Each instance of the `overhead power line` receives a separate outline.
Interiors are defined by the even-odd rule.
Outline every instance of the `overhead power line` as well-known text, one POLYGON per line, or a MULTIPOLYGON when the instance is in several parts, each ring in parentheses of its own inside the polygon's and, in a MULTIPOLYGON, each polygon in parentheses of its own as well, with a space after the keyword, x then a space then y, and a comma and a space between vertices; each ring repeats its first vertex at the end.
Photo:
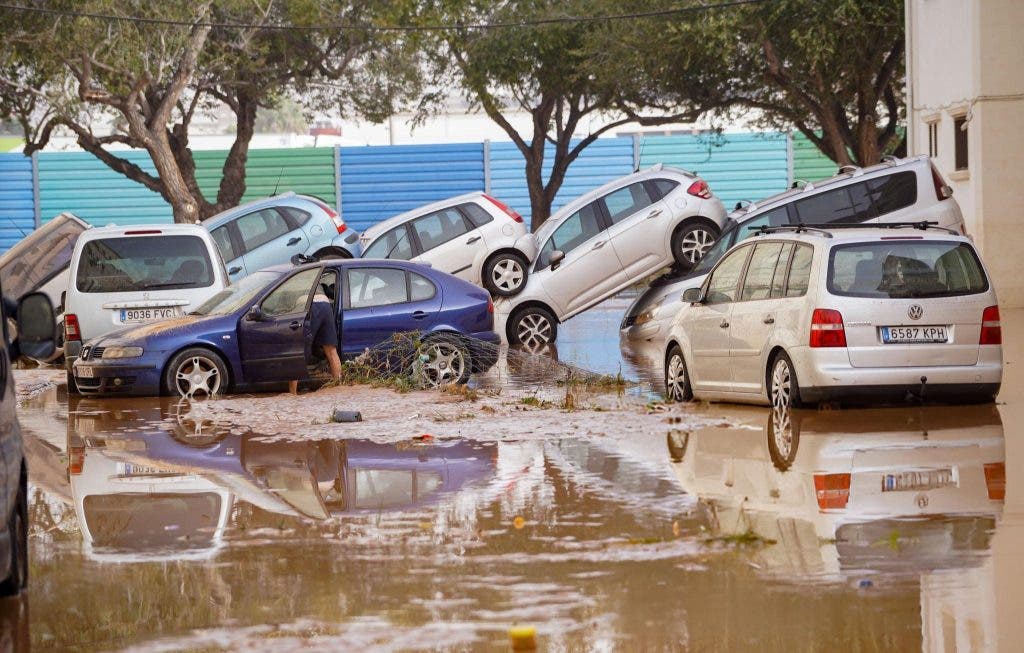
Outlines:
POLYGON ((419 31, 447 31, 457 29, 498 29, 572 23, 588 23, 663 17, 726 9, 742 5, 760 4, 768 0, 727 0, 723 2, 693 5, 641 12, 594 16, 563 16, 511 22, 480 23, 444 25, 437 24, 425 25, 374 24, 366 25, 335 24, 315 25, 289 25, 254 23, 190 21, 138 16, 93 13, 80 11, 0 3, 0 9, 71 18, 85 18, 112 22, 189 27, 197 26, 221 29, 260 29, 309 32, 331 30, 360 29, 378 31, 414 32, 419 31))

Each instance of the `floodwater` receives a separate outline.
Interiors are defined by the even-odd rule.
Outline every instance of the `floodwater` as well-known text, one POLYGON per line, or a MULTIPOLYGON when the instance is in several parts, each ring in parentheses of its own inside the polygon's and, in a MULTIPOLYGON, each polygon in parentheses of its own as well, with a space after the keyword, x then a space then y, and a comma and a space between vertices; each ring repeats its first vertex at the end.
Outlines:
MULTIPOLYGON (((27 598, 3 604, 0 645, 44 651, 401 650, 508 651, 511 625, 536 627, 538 651, 1021 650, 1024 564, 1024 372, 1019 371, 1024 314, 1009 312, 1003 323, 1008 368, 999 405, 773 412, 766 409, 716 405, 723 423, 698 429, 522 441, 507 433, 482 433, 474 440, 437 440, 392 432, 373 439, 271 441, 258 433, 216 430, 174 402, 136 399, 70 401, 61 388, 32 399, 21 410, 30 470, 31 578, 27 598)), ((643 376, 643 352, 618 352, 618 309, 593 310, 585 327, 562 331, 558 360, 605 373, 643 376)), ((651 389, 660 372, 646 371, 651 389)))

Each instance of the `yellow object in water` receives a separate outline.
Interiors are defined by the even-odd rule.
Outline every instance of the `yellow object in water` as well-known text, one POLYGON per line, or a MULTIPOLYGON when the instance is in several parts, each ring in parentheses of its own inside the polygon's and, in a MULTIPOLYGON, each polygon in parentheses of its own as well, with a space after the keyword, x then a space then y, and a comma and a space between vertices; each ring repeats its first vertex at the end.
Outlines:
POLYGON ((514 626, 509 629, 509 635, 512 651, 533 651, 537 649, 536 636, 536 628, 533 626, 514 626))

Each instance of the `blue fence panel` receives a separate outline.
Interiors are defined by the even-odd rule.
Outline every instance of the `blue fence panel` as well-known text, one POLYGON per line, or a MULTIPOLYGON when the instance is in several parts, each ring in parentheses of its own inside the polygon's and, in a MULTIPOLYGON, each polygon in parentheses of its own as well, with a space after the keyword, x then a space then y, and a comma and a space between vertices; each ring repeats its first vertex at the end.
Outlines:
POLYGON ((342 214, 347 224, 360 231, 381 220, 428 203, 465 193, 484 190, 483 147, 481 143, 460 143, 456 144, 349 147, 340 148, 338 191, 341 197, 342 214))
MULTIPOLYGON (((633 172, 633 140, 628 138, 607 138, 597 140, 583 150, 582 154, 569 166, 565 178, 552 206, 556 210, 573 199, 617 178, 633 172)), ((525 160, 513 142, 491 143, 490 151, 491 193, 528 218, 531 214, 531 209, 525 175, 525 160)), ((546 181, 550 173, 553 148, 549 143, 546 149, 543 176, 546 181)))
POLYGON ((34 229, 34 204, 31 159, 19 153, 2 153, 0 157, 0 253, 6 251, 34 229))
POLYGON ((652 136, 641 139, 640 158, 642 167, 663 163, 695 172, 707 181, 713 191, 729 210, 740 200, 756 200, 783 190, 787 187, 787 134, 767 131, 766 133, 728 133, 717 136, 652 136))
MULTIPOLYGON (((43 152, 38 158, 41 220, 45 222, 63 211, 68 211, 96 226, 111 224, 128 225, 171 222, 172 218, 171 208, 160 195, 112 170, 88 152, 43 152)), ((137 165, 151 174, 157 174, 148 153, 140 151, 122 151, 116 155, 137 165)))

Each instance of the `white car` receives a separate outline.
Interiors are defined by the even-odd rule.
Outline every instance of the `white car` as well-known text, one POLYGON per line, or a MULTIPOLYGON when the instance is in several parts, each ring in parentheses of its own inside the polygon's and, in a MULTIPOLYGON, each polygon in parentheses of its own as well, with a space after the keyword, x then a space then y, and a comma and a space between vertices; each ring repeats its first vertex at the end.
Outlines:
POLYGON ((495 302, 495 330, 512 344, 536 347, 556 340, 558 324, 595 305, 640 279, 672 264, 684 269, 692 268, 718 237, 726 221, 726 213, 720 200, 713 194, 705 181, 686 171, 659 165, 613 181, 569 203, 545 222, 535 233, 540 249, 525 288, 514 298, 495 302))
POLYGON ((730 248, 753 234, 752 227, 820 222, 853 223, 882 223, 916 221, 935 221, 941 227, 966 234, 962 213, 948 186, 926 155, 903 159, 887 158, 886 162, 866 168, 845 167, 841 173, 831 178, 801 186, 752 203, 737 206, 718 240, 689 273, 667 275, 655 281, 648 290, 636 299, 623 318, 620 334, 623 339, 655 341, 663 339, 675 315, 681 307, 680 298, 685 289, 700 287, 707 273, 730 248))
POLYGON ((797 226, 766 228, 721 258, 701 287, 683 292, 684 306, 675 319, 665 344, 666 395, 673 400, 705 399, 791 406, 806 402, 876 398, 902 399, 911 394, 924 399, 991 401, 998 392, 1002 377, 1001 330, 996 296, 980 258, 968 238, 932 227, 891 224, 887 229, 832 225, 827 227, 797 226))
POLYGON ((537 242, 524 223, 522 216, 497 199, 483 193, 475 192, 427 205, 385 220, 368 229, 362 234, 363 258, 398 259, 426 263, 437 269, 486 288, 492 295, 508 297, 519 293, 527 282, 529 265, 537 255, 537 242))

